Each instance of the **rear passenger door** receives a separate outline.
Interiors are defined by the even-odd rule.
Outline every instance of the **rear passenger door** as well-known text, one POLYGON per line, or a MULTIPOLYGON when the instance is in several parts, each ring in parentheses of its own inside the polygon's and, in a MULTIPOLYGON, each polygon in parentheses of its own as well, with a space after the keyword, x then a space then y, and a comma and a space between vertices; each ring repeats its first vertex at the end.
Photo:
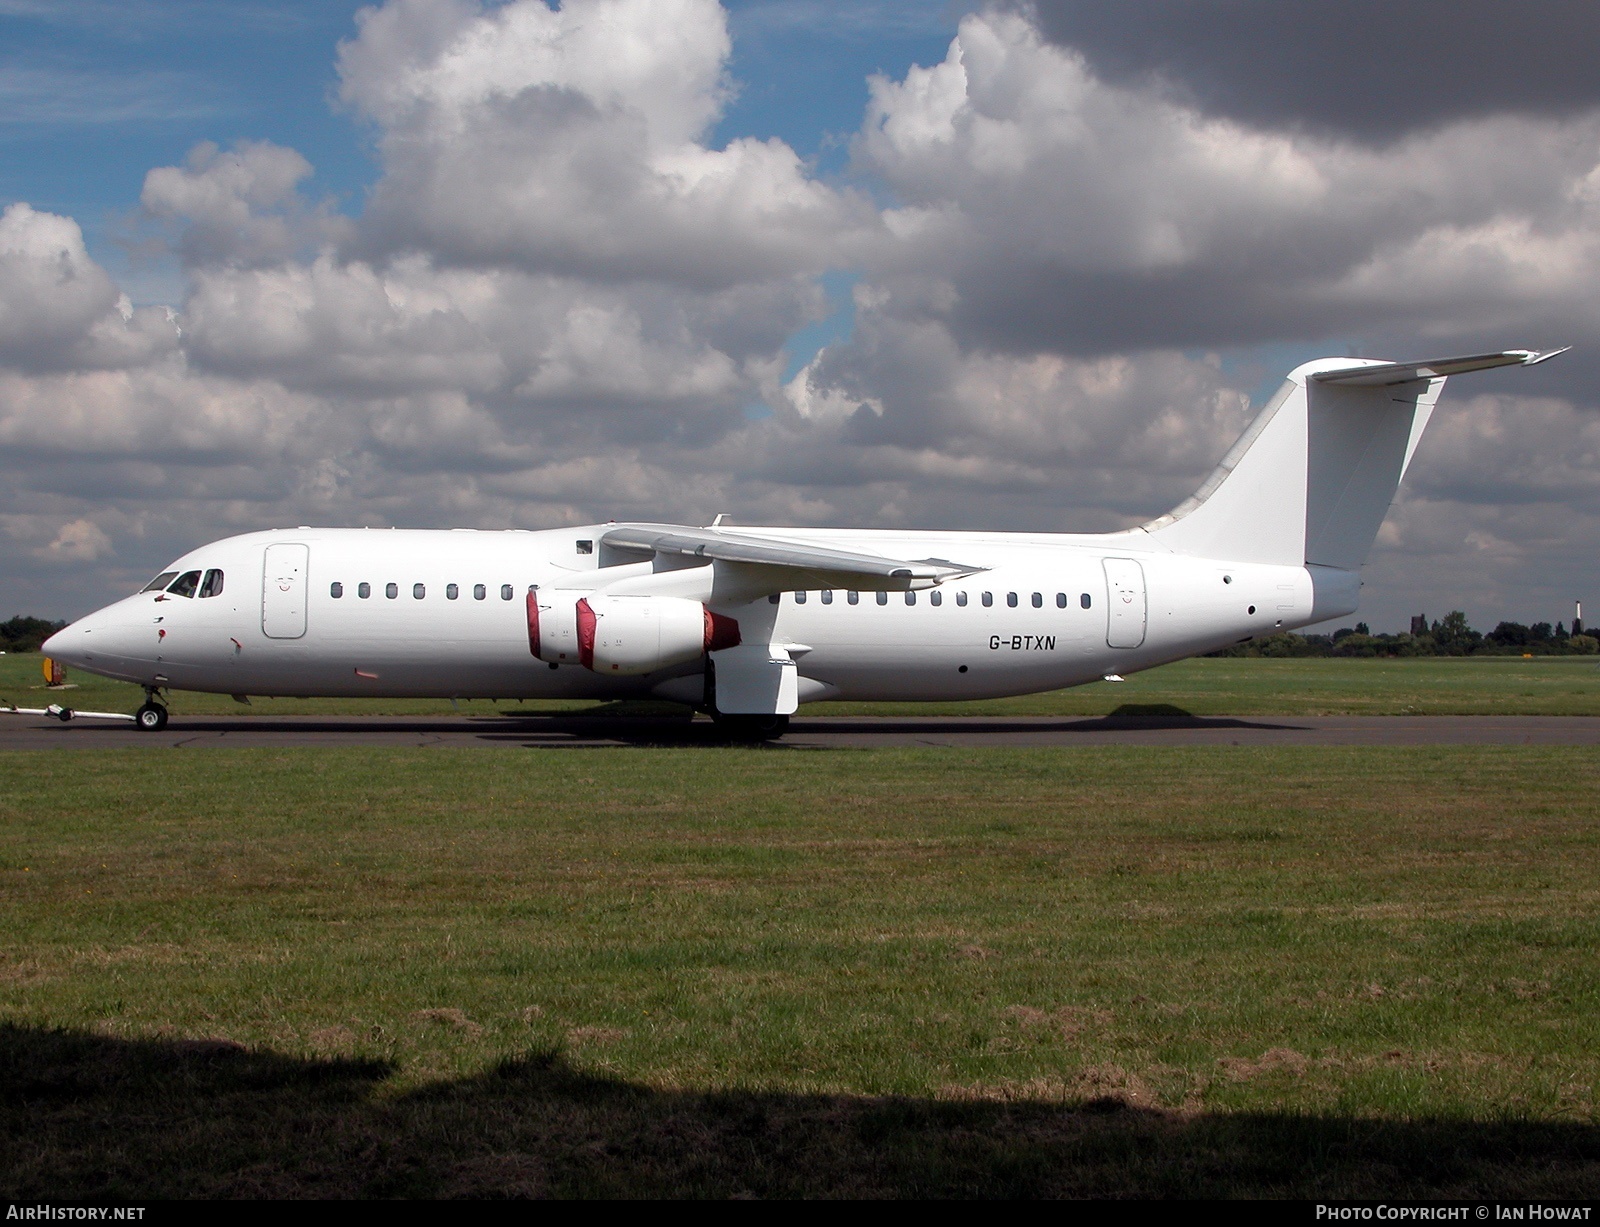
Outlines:
POLYGON ((1103 564, 1107 585, 1108 611, 1107 644, 1113 648, 1136 648, 1143 644, 1146 633, 1147 604, 1145 582, 1142 566, 1133 559, 1105 558, 1103 564))

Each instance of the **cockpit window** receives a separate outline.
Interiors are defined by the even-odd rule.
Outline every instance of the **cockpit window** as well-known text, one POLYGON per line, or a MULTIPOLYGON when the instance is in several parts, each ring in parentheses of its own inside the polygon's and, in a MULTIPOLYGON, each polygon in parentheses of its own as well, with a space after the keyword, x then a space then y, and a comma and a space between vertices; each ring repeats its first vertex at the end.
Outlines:
POLYGON ((170 585, 167 591, 169 595, 173 595, 192 598, 198 588, 201 577, 201 572, 197 570, 184 573, 180 578, 170 585))
POLYGON ((200 586, 198 594, 201 598, 213 597, 222 594, 224 583, 224 572, 219 569, 211 569, 206 571, 204 578, 200 586))
POLYGON ((177 575, 177 571, 169 571, 156 576, 141 592, 162 591, 177 575))

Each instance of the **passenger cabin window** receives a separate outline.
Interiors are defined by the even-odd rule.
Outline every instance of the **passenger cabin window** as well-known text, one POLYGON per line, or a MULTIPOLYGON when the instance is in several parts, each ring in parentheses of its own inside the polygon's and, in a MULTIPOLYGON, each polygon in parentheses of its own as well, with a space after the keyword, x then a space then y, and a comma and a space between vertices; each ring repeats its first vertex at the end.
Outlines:
POLYGON ((1031 597, 1031 603, 1034 608, 1042 608, 1043 602, 1042 594, 1038 592, 1034 592, 1031 597))
POLYGON ((847 591, 847 602, 851 605, 855 605, 859 604, 859 591, 847 591))
POLYGON ((456 600, 459 596, 459 585, 452 583, 447 585, 446 590, 446 596, 448 600, 456 600))
POLYGON ((162 591, 177 575, 177 571, 163 572, 155 577, 141 592, 162 591))
POLYGON ((205 576, 201 584, 198 595, 202 598, 213 597, 222 594, 224 583, 224 575, 221 569, 211 569, 206 571, 205 576))
POLYGON ((414 583, 412 591, 413 598, 417 600, 421 600, 425 598, 426 591, 424 583, 414 583))
POLYGON ((593 540, 578 540, 576 543, 576 552, 581 555, 589 555, 593 553, 594 545, 593 540))
POLYGON ((794 603, 799 604, 804 604, 807 600, 807 593, 804 591, 797 591, 793 594, 794 598, 794 603))
POLYGON ((834 594, 832 590, 823 590, 820 595, 821 602, 825 605, 832 605, 834 594))
POLYGON ((942 605, 942 593, 936 589, 930 593, 930 604, 936 607, 942 605))
POLYGON ((916 593, 913 591, 907 591, 905 594, 905 604, 908 606, 912 606, 916 604, 916 593))
POLYGON ((344 593, 344 587, 342 583, 335 581, 330 584, 330 596, 334 599, 341 599, 344 593))
POLYGON ((1015 608, 1018 604, 1018 597, 1016 592, 1009 592, 1006 599, 1008 607, 1015 608))
POLYGON ((184 574, 167 588, 168 594, 190 598, 194 596, 200 582, 201 572, 197 571, 191 571, 184 574))
POLYGON ((991 592, 986 591, 981 594, 981 604, 985 607, 991 607, 993 604, 993 596, 991 592))
POLYGON ((888 595, 886 591, 878 591, 876 594, 876 600, 879 605, 886 605, 888 602, 888 595))
POLYGON ((480 583, 475 585, 473 591, 474 599, 481 601, 486 599, 487 590, 485 585, 480 583))
POLYGON ((1080 599, 1080 604, 1083 609, 1090 609, 1092 604, 1091 595, 1086 592, 1081 594, 1080 599))
POLYGON ((769 595, 768 599, 771 604, 775 605, 779 604, 781 594, 775 594, 777 593, 769 595))
POLYGON ((1068 604, 1068 599, 1066 593, 1058 592, 1056 595, 1056 604, 1058 608, 1065 609, 1068 604))
POLYGON ((510 584, 503 584, 500 591, 501 599, 505 601, 509 601, 513 599, 513 586, 510 584))
POLYGON ((385 594, 388 599, 396 599, 398 596, 398 584, 393 582, 386 584, 385 594))
POLYGON ((370 598, 371 592, 371 585, 367 582, 358 583, 357 594, 360 599, 366 599, 370 598))
POLYGON ((960 607, 965 607, 968 602, 968 594, 964 591, 958 591, 956 594, 956 604, 960 607))

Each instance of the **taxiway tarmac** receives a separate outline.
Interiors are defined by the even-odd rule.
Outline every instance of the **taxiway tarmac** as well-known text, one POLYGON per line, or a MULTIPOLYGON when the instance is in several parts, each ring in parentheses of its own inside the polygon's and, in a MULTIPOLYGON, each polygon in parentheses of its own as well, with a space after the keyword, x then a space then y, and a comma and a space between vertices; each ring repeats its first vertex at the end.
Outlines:
MULTIPOLYGON (((1552 745, 1600 746, 1600 718, 1545 716, 1423 716, 1199 717, 1172 715, 1126 717, 796 716, 775 749, 905 746, 1237 746, 1552 745)), ((48 717, 0 716, 0 750, 345 746, 449 746, 519 748, 712 745, 727 742, 721 731, 707 718, 558 715, 507 715, 446 717, 290 717, 178 716, 160 733, 143 732, 126 723, 79 720, 63 723, 48 717)))

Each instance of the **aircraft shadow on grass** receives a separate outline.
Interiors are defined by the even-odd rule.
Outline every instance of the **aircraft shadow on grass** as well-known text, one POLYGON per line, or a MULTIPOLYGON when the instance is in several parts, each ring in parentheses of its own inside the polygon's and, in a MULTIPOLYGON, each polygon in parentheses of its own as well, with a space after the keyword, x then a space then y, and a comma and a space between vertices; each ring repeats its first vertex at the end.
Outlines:
POLYGON ((575 1070, 559 1052, 533 1053, 480 1074, 397 1097, 383 1092, 393 1068, 381 1061, 300 1058, 213 1041, 134 1040, 0 1024, 0 1198, 135 1201, 171 1198, 690 1196, 701 1197, 865 1197, 1206 1196, 1537 1198, 1592 1198, 1600 1181, 1600 1129, 1587 1124, 1429 1119, 1401 1121, 1294 1113, 1186 1113, 1132 1106, 1113 1097, 1070 1103, 791 1094, 771 1091, 666 1091, 575 1070))
MULTIPOLYGON (((363 736, 394 735, 519 743, 545 748, 604 745, 645 746, 723 745, 742 740, 715 724, 674 705, 624 701, 570 713, 521 713, 513 709, 495 714, 430 719, 375 717, 322 718, 257 716, 227 717, 174 717, 161 744, 192 734, 202 737, 231 733, 316 737, 333 746, 343 738, 357 745, 363 736)), ((1169 704, 1124 704, 1104 716, 840 717, 800 715, 790 729, 794 737, 847 735, 859 744, 871 744, 873 737, 1049 735, 1069 744, 1074 735, 1114 732, 1198 730, 1298 730, 1306 726, 1259 718, 1201 717, 1169 704)), ((73 735, 86 741, 129 737, 127 725, 69 725, 73 735)), ((791 740, 753 743, 776 749, 805 749, 791 740)))
MULTIPOLYGON (((1229 717, 1199 717, 1170 704, 1125 704, 1102 717, 898 717, 893 716, 837 717, 800 715, 790 727, 791 737, 848 735, 869 744, 873 737, 1037 734, 1060 735, 1069 742, 1072 735, 1125 731, 1204 730, 1289 730, 1303 726, 1229 717)), ((505 721, 521 720, 526 723, 499 731, 490 726, 480 735, 488 739, 533 741, 545 745, 601 739, 624 744, 671 745, 727 743, 729 735, 708 720, 692 720, 690 714, 674 715, 637 714, 625 704, 613 704, 576 715, 505 717, 505 721)), ((805 748, 789 742, 760 743, 772 748, 805 748)))

